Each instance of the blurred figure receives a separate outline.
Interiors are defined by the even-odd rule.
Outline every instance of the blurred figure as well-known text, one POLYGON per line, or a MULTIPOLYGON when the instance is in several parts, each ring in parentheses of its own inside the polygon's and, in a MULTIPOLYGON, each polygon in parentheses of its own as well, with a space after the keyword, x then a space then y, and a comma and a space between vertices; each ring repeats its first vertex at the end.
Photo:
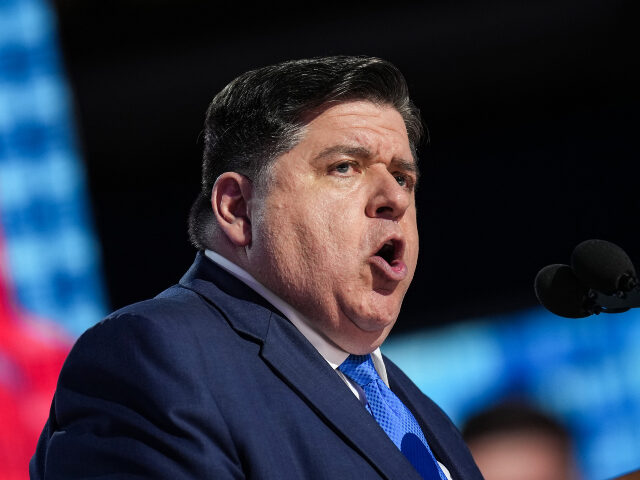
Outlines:
POLYGON ((463 436, 468 445, 477 464, 486 480, 576 480, 580 478, 575 461, 572 440, 568 431, 562 424, 552 417, 524 403, 503 403, 478 413, 469 419, 462 429, 463 436))
POLYGON ((4 480, 21 480, 27 478, 27 464, 35 448, 42 421, 48 416, 51 396, 55 389, 57 377, 63 362, 71 346, 71 339, 66 337, 51 324, 35 320, 15 304, 6 273, 3 252, 2 232, 0 230, 0 426, 0 477, 4 480))

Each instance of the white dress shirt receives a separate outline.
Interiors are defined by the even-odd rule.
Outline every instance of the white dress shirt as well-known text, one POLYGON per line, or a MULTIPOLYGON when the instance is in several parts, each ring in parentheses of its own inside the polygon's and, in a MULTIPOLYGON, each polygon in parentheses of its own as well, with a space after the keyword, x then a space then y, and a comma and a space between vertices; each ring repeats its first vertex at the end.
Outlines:
MULTIPOLYGON (((275 307, 300 331, 349 387, 353 393, 361 402, 365 401, 363 389, 337 369, 350 354, 343 350, 311 327, 310 321, 294 308, 260 283, 250 274, 243 269, 216 252, 209 250, 205 250, 205 255, 212 261, 229 273, 240 280, 264 298, 275 307)), ((371 353, 373 364, 378 374, 385 384, 389 386, 386 370, 380 349, 378 348, 371 353)), ((448 479, 452 480, 450 474, 444 465, 438 462, 448 479)))

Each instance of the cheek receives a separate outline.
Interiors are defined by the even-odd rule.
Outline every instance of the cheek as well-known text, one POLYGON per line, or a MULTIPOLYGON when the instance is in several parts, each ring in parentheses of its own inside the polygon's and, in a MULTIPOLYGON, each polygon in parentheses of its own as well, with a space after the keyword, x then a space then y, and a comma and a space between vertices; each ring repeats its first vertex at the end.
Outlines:
POLYGON ((414 237, 408 242, 409 257, 408 260, 412 263, 408 266, 414 270, 415 270, 419 253, 419 238, 417 232, 416 232, 414 237))
MULTIPOLYGON (((347 250, 352 249, 358 245, 356 219, 350 210, 345 207, 345 198, 333 199, 326 196, 320 200, 315 199, 306 203, 296 215, 295 221, 301 238, 304 242, 309 244, 314 243, 318 248, 317 253, 325 260, 330 260, 334 258, 343 256, 347 250)), ((300 203, 305 202, 301 198, 300 203)))
POLYGON ((405 234, 407 243, 406 252, 407 252, 406 259, 407 264, 410 269, 415 270, 419 251, 419 235, 417 227, 417 222, 415 209, 412 208, 411 216, 409 217, 409 221, 405 230, 405 234))
POLYGON ((319 274, 330 269, 331 264, 339 253, 339 242, 336 242, 336 226, 328 218, 322 204, 307 202, 302 199, 297 199, 289 207, 272 210, 270 227, 272 243, 281 261, 287 265, 289 270, 296 273, 299 277, 298 282, 314 282, 319 274))
POLYGON ((345 293, 350 289, 356 291, 355 284, 367 278, 368 266, 364 265, 362 258, 370 248, 371 239, 366 236, 372 232, 363 225, 365 219, 364 208, 357 207, 358 203, 349 195, 332 195, 325 190, 323 192, 307 191, 299 191, 294 195, 288 195, 284 198, 272 198, 265 209, 268 214, 267 224, 272 252, 277 251, 278 262, 284 262, 289 274, 296 273, 307 278, 297 280, 306 283, 322 284, 323 289, 339 289, 345 293))

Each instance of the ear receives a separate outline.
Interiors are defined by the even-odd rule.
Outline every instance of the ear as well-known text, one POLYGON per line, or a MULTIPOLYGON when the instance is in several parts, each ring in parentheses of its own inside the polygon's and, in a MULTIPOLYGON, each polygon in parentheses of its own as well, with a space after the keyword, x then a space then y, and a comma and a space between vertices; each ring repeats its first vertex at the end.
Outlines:
POLYGON ((233 244, 241 247, 249 245, 251 241, 251 224, 247 207, 251 198, 253 186, 250 180, 245 176, 235 172, 225 172, 218 177, 212 190, 212 208, 220 228, 233 244))

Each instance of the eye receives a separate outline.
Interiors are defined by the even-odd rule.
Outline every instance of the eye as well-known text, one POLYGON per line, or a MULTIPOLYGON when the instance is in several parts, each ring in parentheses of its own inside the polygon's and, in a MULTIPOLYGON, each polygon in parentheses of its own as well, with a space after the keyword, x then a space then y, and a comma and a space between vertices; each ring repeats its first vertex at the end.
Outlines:
POLYGON ((352 166, 353 165, 348 162, 344 162, 339 164, 334 167, 334 170, 339 173, 344 174, 348 173, 352 166))
POLYGON ((338 175, 339 176, 350 176, 358 170, 358 163, 351 161, 343 161, 330 166, 330 172, 338 175))
POLYGON ((414 179, 410 175, 398 173, 394 173, 394 178, 400 186, 409 190, 412 190, 415 183, 414 179))

